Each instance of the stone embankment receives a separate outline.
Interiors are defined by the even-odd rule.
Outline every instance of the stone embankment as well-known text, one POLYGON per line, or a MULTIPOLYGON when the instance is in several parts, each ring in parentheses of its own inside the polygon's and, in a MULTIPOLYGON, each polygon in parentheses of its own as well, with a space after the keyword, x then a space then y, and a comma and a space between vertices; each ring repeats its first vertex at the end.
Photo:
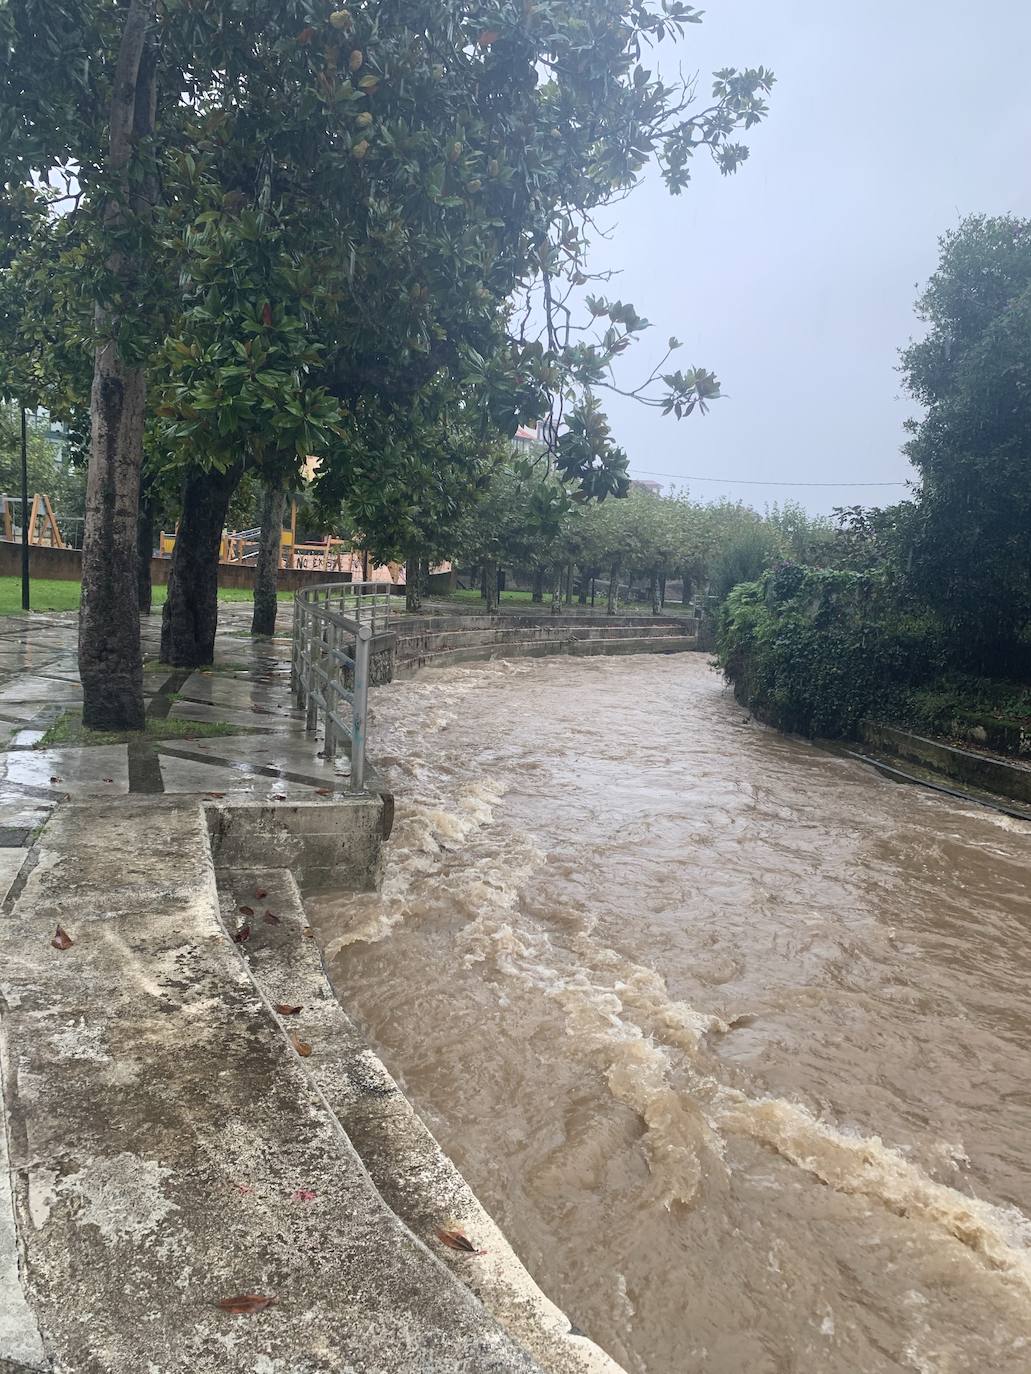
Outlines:
POLYGON ((480 614, 428 607, 425 614, 401 616, 394 622, 395 638, 393 676, 409 677, 426 667, 442 667, 497 658, 538 657, 555 654, 572 655, 663 653, 691 651, 709 647, 699 641, 697 620, 687 617, 615 616, 586 613, 546 614, 480 614))
POLYGON ((1022 819, 1031 819, 1031 767, 1024 761, 983 750, 959 747, 945 740, 928 738, 900 728, 880 723, 864 722, 862 752, 854 751, 854 756, 874 765, 899 780, 913 782, 980 803, 1022 819))

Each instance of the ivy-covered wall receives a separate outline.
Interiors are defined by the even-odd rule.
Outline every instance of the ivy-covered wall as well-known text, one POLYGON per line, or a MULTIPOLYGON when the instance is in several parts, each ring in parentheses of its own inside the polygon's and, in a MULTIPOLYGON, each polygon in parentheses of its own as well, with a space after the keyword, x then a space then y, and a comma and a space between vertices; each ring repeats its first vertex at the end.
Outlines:
POLYGON ((755 582, 739 584, 728 596, 721 610, 717 635, 717 659, 734 688, 737 699, 761 719, 781 729, 813 737, 836 738, 858 736, 863 719, 908 717, 912 691, 942 675, 947 665, 947 642, 940 625, 932 615, 901 609, 884 575, 781 565, 755 582))

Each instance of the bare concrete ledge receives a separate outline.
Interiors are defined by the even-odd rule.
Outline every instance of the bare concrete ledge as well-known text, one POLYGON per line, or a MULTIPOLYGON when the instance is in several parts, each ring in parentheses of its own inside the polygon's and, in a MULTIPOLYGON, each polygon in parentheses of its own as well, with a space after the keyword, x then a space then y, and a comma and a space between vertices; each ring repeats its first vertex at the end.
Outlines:
POLYGON ((219 918, 215 879, 201 806, 74 804, 60 808, 39 842, 39 860, 7 921, 2 979, 5 1102, 19 1248, 19 1283, 37 1331, 6 1307, 0 1358, 66 1374, 215 1374, 222 1371, 533 1371, 539 1367, 385 1204, 337 1120, 254 984, 219 918), (218 1301, 247 1293, 275 1296, 276 1303, 257 1315, 236 1317, 218 1308, 218 1301), (50 943, 58 924, 74 942, 62 951, 50 943))
POLYGON ((1016 761, 1012 762, 953 746, 894 727, 865 721, 862 732, 864 741, 875 748, 895 757, 921 765, 960 783, 1026 804, 1031 804, 1031 767, 1016 761))
POLYGON ((330 804, 318 803, 208 802, 206 808, 212 851, 217 865, 226 868, 261 866, 290 869, 305 892, 336 890, 368 891, 376 887, 379 871, 380 844, 389 836, 393 815, 393 800, 386 794, 375 792, 368 795, 336 796, 330 804))

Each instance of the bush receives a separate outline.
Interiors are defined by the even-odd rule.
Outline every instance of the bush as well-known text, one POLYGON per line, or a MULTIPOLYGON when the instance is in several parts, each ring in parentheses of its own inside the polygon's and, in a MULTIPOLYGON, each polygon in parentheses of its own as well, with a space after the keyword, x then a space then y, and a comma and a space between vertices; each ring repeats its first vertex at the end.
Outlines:
POLYGON ((833 738, 854 736, 865 717, 897 718, 905 713, 911 689, 931 681, 944 670, 946 645, 940 625, 933 616, 899 609, 883 576, 784 565, 730 591, 721 613, 717 633, 717 657, 739 700, 762 719, 782 729, 811 736, 833 738))

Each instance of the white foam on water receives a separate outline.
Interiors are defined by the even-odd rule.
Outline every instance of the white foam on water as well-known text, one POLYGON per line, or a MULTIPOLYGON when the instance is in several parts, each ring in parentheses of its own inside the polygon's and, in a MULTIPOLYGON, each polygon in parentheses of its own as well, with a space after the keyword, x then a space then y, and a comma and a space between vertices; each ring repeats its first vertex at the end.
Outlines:
POLYGON ((690 1204, 696 1195, 705 1161, 721 1161, 727 1135, 748 1136, 841 1194, 869 1199, 898 1216, 925 1223, 960 1243, 992 1270, 1008 1276, 1031 1297, 1031 1221, 1016 1209, 998 1206, 935 1181, 900 1151, 876 1136, 854 1133, 827 1123, 799 1104, 777 1097, 753 1097, 698 1069, 697 1057, 706 1034, 726 1029, 726 1023, 669 998, 660 974, 623 960, 612 951, 595 951, 595 963, 618 968, 620 976, 605 978, 585 967, 564 971, 567 960, 543 931, 493 924, 486 914, 468 934, 477 946, 476 959, 486 958, 488 945, 495 968, 538 988, 562 1007, 566 1033, 600 1071, 613 1097, 636 1113, 646 1128, 642 1143, 661 1201, 690 1204), (667 1049, 636 1021, 636 1012, 687 1058, 676 1065, 667 1049), (677 1070, 689 1080, 686 1089, 673 1084, 677 1070))
MULTIPOLYGON (((988 807, 971 810, 961 808, 957 809, 957 814, 966 818, 985 822, 1009 833, 1031 836, 1031 822, 1030 822, 995 811, 988 807)), ((967 843, 970 837, 965 837, 967 843)))
POLYGON ((448 805, 442 801, 415 801, 400 805, 395 822, 396 836, 380 889, 375 895, 344 899, 338 906, 351 917, 347 930, 327 942, 326 953, 331 959, 347 946, 357 943, 375 943, 384 939, 410 915, 421 883, 438 876, 447 855, 467 844, 473 836, 493 822, 494 809, 504 796, 505 784, 499 780, 466 783, 458 799, 448 805))
POLYGON ((983 1260, 991 1268, 1012 1277, 1031 1297, 1031 1221, 1016 1209, 997 1206, 933 1180, 897 1149, 885 1144, 879 1137, 848 1133, 813 1116, 805 1107, 779 1098, 750 1098, 736 1090, 720 1087, 713 1116, 722 1129, 751 1136, 836 1191, 876 1201, 898 1216, 920 1220, 951 1236, 983 1260))

